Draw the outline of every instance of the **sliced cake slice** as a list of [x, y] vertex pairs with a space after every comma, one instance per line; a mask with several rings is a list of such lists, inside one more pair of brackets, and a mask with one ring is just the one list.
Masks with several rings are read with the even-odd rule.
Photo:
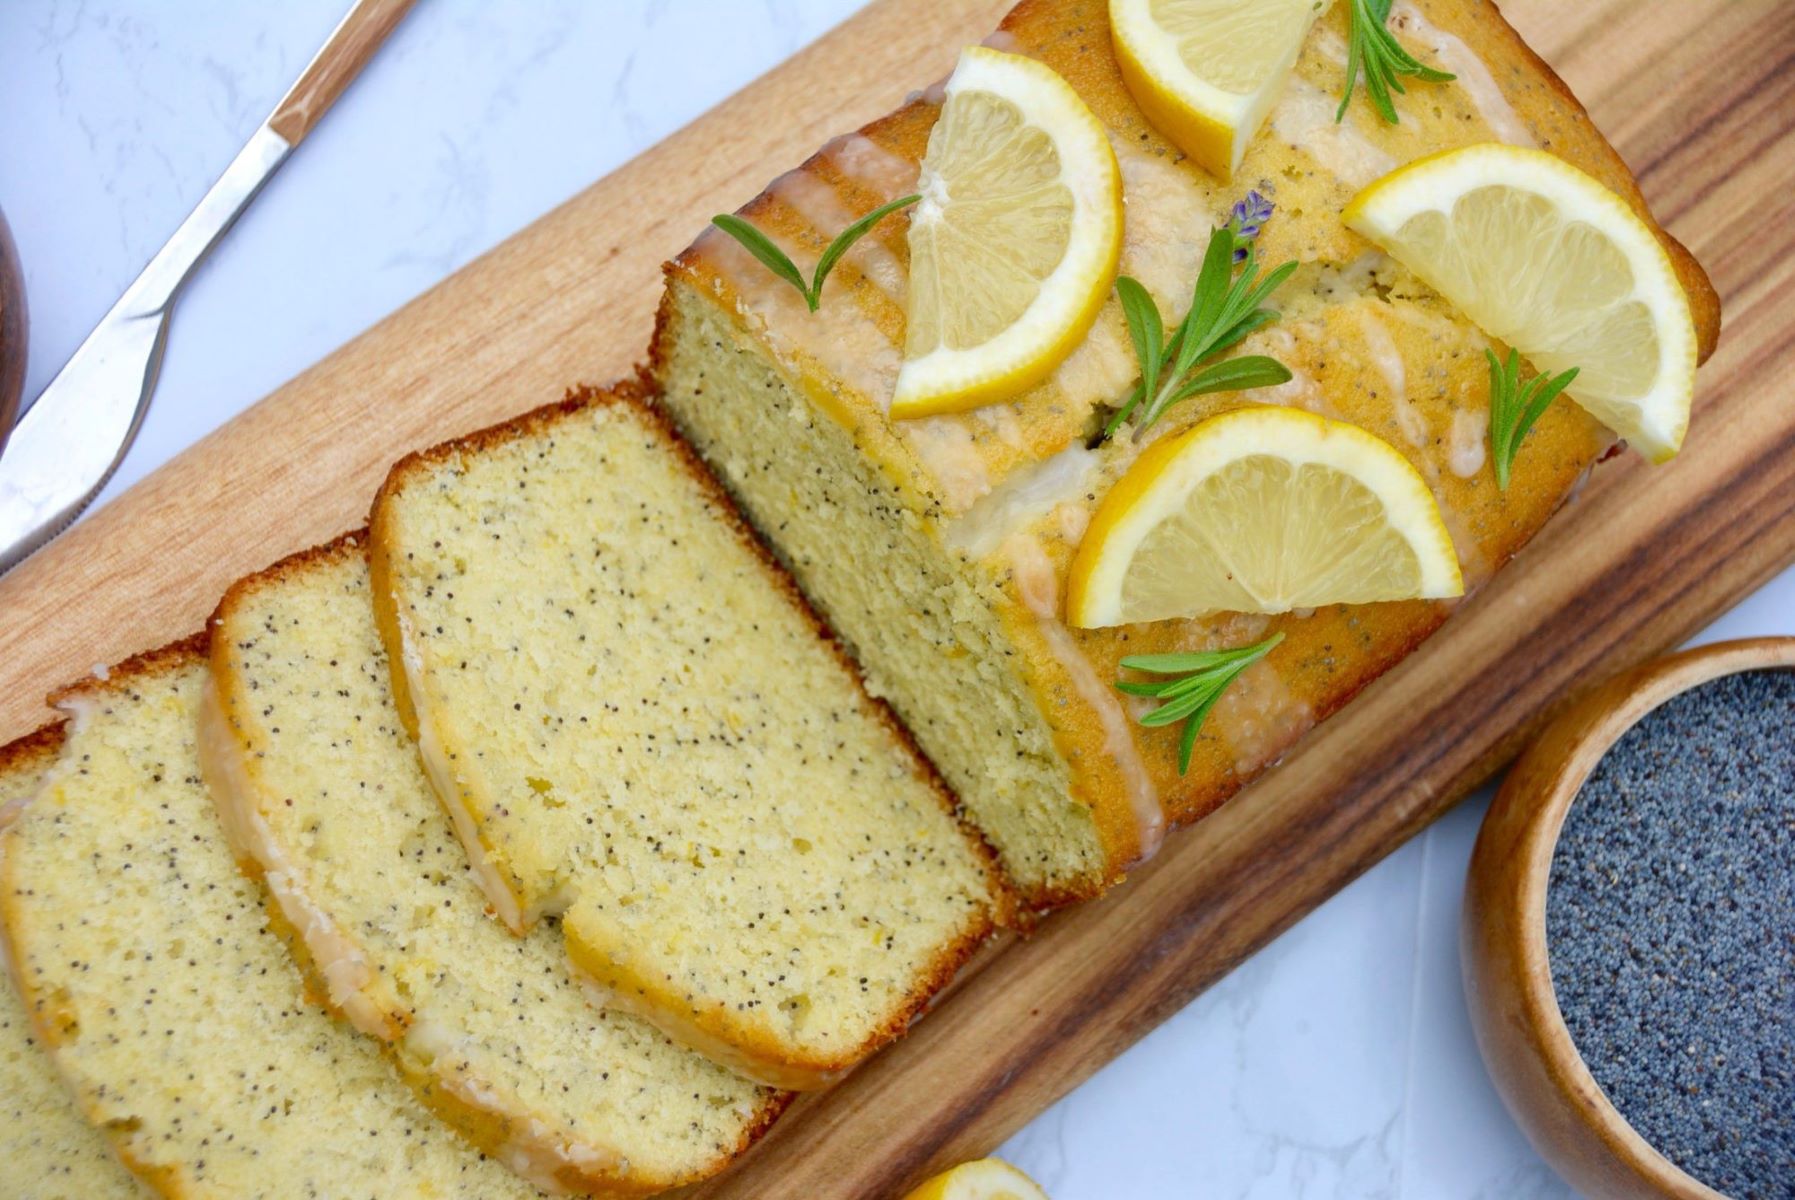
[[958, 822], [943, 788], [882, 706], [867, 697], [849, 665], [695, 459], [652, 409], [631, 394], [588, 393], [400, 462], [377, 497], [371, 530], [374, 599], [403, 715], [497, 910], [518, 930], [557, 913], [576, 967], [626, 1008], [748, 1076], [783, 1087], [816, 1087], [900, 1032], [991, 929], [1003, 902], [985, 847]]
[[24, 1004], [87, 1117], [106, 1132], [124, 1162], [164, 1195], [187, 1198], [465, 1197], [471, 1200], [542, 1195], [439, 1122], [401, 1081], [373, 1044], [314, 1004], [264, 908], [259, 888], [238, 869], [200, 775], [195, 739], [206, 659], [203, 640], [195, 639], [134, 659], [55, 698], [74, 720], [63, 755], [0, 841], [0, 910]]
[[[7, 1195], [19, 1200], [131, 1200], [148, 1194], [114, 1154], [108, 1140], [84, 1119], [31, 1027], [28, 1015], [10, 978], [0, 982], [0, 1164]], [[60, 751], [63, 738], [61, 726], [50, 726], [0, 748], [0, 829], [4, 829], [35, 791]]]
[[391, 697], [387, 665], [371, 609], [364, 536], [350, 535], [236, 583], [225, 596], [211, 624], [211, 680], [203, 714], [202, 760], [228, 834], [261, 875], [329, 991], [329, 1002], [363, 1031], [393, 1044], [398, 1061], [437, 1110], [448, 1114], [484, 1148], [545, 1189], [612, 1194], [650, 1194], [714, 1174], [770, 1124], [790, 1096], [757, 1086], [681, 1046], [635, 1016], [596, 1009], [572, 978], [558, 932], [545, 925], [518, 939], [491, 918], [451, 825], [425, 779]]

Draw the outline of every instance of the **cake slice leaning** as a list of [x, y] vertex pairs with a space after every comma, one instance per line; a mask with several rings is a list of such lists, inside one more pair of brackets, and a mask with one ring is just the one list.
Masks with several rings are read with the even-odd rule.
[[371, 1043], [315, 1005], [263, 906], [259, 888], [238, 870], [200, 775], [195, 736], [206, 663], [203, 639], [189, 640], [129, 661], [54, 698], [73, 720], [65, 749], [40, 790], [0, 838], [0, 912], [25, 1007], [87, 1117], [106, 1133], [122, 1160], [155, 1190], [173, 1198], [424, 1197], [481, 1200], [542, 1194], [464, 1142], [424, 1107]]
[[[1488, 461], [1489, 341], [1452, 305], [1341, 222], [1354, 193], [1399, 165], [1436, 151], [1492, 139], [1541, 146], [1593, 175], [1651, 220], [1630, 173], [1562, 84], [1484, 0], [1401, 0], [1391, 12], [1395, 37], [1458, 77], [1394, 97], [1401, 121], [1390, 125], [1358, 99], [1336, 120], [1348, 59], [1350, 4], [1324, 5], [1287, 83], [1228, 184], [1190, 162], [1147, 120], [1125, 85], [1111, 46], [1107, 0], [1022, 0], [988, 44], [1042, 61], [1068, 81], [1107, 130], [1122, 172], [1126, 225], [1120, 272], [1141, 282], [1170, 322], [1185, 315], [1208, 239], [1252, 188], [1274, 206], [1255, 239], [1261, 265], [1300, 264], [1268, 302], [1282, 317], [1240, 347], [1279, 360], [1293, 375], [1282, 386], [1197, 397], [1175, 405], [1142, 436], [1096, 437], [1140, 377], [1126, 321], [1116, 298], [1048, 380], [1008, 403], [910, 420], [889, 416], [906, 337], [907, 215], [888, 216], [837, 263], [817, 312], [742, 246], [711, 228], [670, 265], [650, 365], [664, 408], [741, 504], [961, 798], [1026, 901], [1042, 907], [1097, 894], [1154, 851], [1167, 830], [1209, 813], [1441, 625], [1451, 605], [1424, 601], [1324, 608], [1274, 617], [1229, 613], [1105, 629], [1069, 627], [1063, 603], [1068, 568], [1094, 512], [1147, 445], [1242, 404], [1291, 405], [1359, 426], [1395, 446], [1430, 486], [1473, 588], [1515, 555], [1612, 443], [1612, 435], [1572, 404], [1554, 405], [1527, 437], [1510, 488], [1500, 491]], [[941, 103], [933, 88], [776, 180], [740, 213], [808, 271], [837, 233], [883, 204], [913, 193]], [[1142, 729], [1139, 709], [1116, 690], [1125, 656], [1249, 646], [1276, 633], [1284, 643], [1232, 684], [1203, 724], [1188, 772], [1180, 772], [1178, 728]], [[1718, 334], [1718, 301], [1697, 263], [1661, 233], [1694, 312], [1704, 357]]]
[[[148, 1194], [114, 1154], [108, 1140], [83, 1117], [36, 1036], [11, 978], [0, 981], [0, 1162], [7, 1195], [17, 1200], [128, 1200]], [[0, 831], [5, 828], [35, 792], [62, 748], [62, 727], [50, 726], [0, 748]]]
[[650, 407], [630, 394], [588, 393], [400, 462], [377, 497], [370, 534], [374, 600], [402, 713], [495, 906], [517, 930], [557, 913], [575, 966], [623, 1007], [748, 1076], [780, 1087], [817, 1087], [899, 1033], [992, 928], [1005, 903], [985, 847], [959, 823], [938, 780], [881, 706], [866, 696], [850, 666], [687, 449]]
[[571, 976], [559, 934], [545, 925], [518, 939], [491, 918], [447, 817], [431, 791], [391, 698], [388, 669], [370, 604], [365, 536], [352, 534], [240, 581], [227, 592], [211, 623], [210, 679], [202, 719], [202, 763], [231, 840], [264, 881], [337, 1010], [363, 1031], [392, 1045], [397, 1061], [430, 1102], [497, 1158], [547, 1190], [610, 1196], [645, 1195], [713, 1175], [769, 1125], [790, 1097], [755, 1085], [681, 1046], [637, 1018], [595, 1008]]

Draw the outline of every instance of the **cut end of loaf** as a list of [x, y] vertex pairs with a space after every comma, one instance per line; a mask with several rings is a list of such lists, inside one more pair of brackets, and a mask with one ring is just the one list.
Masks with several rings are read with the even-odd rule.
[[1072, 775], [992, 603], [996, 585], [965, 568], [916, 514], [917, 498], [847, 428], [813, 408], [809, 389], [827, 384], [797, 380], [773, 361], [743, 322], [681, 268], [671, 270], [656, 335], [653, 370], [662, 390], [661, 403], [757, 524], [861, 665], [874, 692], [890, 702], [992, 846], [1024, 902], [1035, 909], [1094, 894], [1116, 878], [1135, 848], [1107, 842], [1089, 803], [1077, 794]]
[[557, 914], [586, 971], [676, 1039], [731, 1048], [725, 1060], [780, 1085], [821, 1081], [894, 1037], [1005, 913], [1006, 897], [981, 843], [957, 822], [948, 797], [882, 708], [863, 693], [851, 667], [667, 421], [634, 394], [587, 394], [407, 460], [384, 487], [373, 518], [375, 602], [387, 627], [402, 630], [403, 674], [423, 743], [436, 736], [451, 807], [460, 806], [523, 914]]
[[519, 940], [490, 918], [480, 889], [467, 877], [462, 846], [425, 777], [389, 694], [387, 662], [374, 626], [364, 537], [357, 533], [291, 558], [232, 587], [214, 619], [210, 697], [216, 698], [215, 751], [236, 769], [208, 774], [220, 809], [287, 919], [334, 1007], [359, 1028], [384, 1041], [424, 1100], [483, 1149], [525, 1177], [553, 1190], [646, 1193], [699, 1180], [719, 1170], [782, 1110], [788, 1097], [752, 1085], [623, 1013], [595, 1009], [569, 970], [558, 931], [545, 925]]

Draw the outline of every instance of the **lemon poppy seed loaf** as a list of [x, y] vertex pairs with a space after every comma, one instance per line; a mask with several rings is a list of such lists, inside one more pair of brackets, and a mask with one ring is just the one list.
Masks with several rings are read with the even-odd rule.
[[[1539, 529], [1613, 438], [1573, 404], [1554, 405], [1522, 445], [1510, 488], [1500, 492], [1488, 462], [1488, 340], [1452, 305], [1340, 221], [1355, 192], [1405, 162], [1470, 142], [1501, 141], [1543, 147], [1605, 183], [1650, 222], [1634, 180], [1570, 94], [1485, 0], [1396, 0], [1390, 28], [1409, 51], [1458, 77], [1394, 97], [1401, 122], [1388, 125], [1361, 98], [1334, 119], [1345, 83], [1349, 5], [1329, 5], [1309, 31], [1293, 72], [1227, 184], [1190, 162], [1145, 117], [1125, 86], [1110, 41], [1106, 0], [1023, 0], [988, 44], [1042, 61], [1066, 79], [1106, 129], [1121, 170], [1125, 221], [1120, 271], [1142, 283], [1171, 323], [1184, 315], [1209, 235], [1252, 188], [1275, 205], [1256, 242], [1261, 263], [1300, 265], [1270, 301], [1282, 320], [1248, 338], [1241, 351], [1278, 358], [1293, 374], [1282, 386], [1195, 398], [1173, 407], [1141, 437], [1093, 438], [1139, 376], [1120, 304], [1111, 297], [1087, 335], [1047, 380], [1008, 403], [909, 420], [888, 413], [906, 341], [907, 215], [888, 217], [838, 263], [817, 311], [721, 231], [711, 230], [670, 264], [649, 368], [667, 411], [757, 525], [961, 798], [1026, 901], [1045, 906], [1098, 893], [1157, 846], [1166, 829], [1207, 814], [1440, 625], [1450, 605], [1424, 601], [1348, 606], [1274, 617], [1228, 614], [1101, 629], [1070, 628], [1063, 603], [1068, 567], [1098, 506], [1147, 445], [1242, 404], [1292, 405], [1364, 428], [1401, 451], [1433, 491], [1471, 588], [1489, 577]], [[834, 235], [877, 206], [913, 192], [942, 100], [933, 88], [775, 181], [741, 213], [808, 271]], [[1202, 728], [1188, 773], [1178, 771], [1178, 729], [1142, 729], [1139, 709], [1115, 690], [1123, 656], [1244, 646], [1276, 633], [1285, 640], [1228, 688]], [[1689, 295], [1704, 356], [1718, 335], [1714, 290], [1685, 250], [1660, 233]]]
[[[0, 980], [0, 1163], [7, 1195], [19, 1200], [128, 1200], [148, 1194], [118, 1160], [104, 1136], [84, 1119], [35, 1034], [11, 978]], [[35, 791], [59, 752], [63, 736], [60, 727], [50, 726], [0, 749], [0, 830], [9, 823]]]
[[0, 839], [0, 907], [24, 1003], [86, 1115], [109, 1135], [120, 1157], [156, 1190], [170, 1197], [466, 1197], [473, 1200], [541, 1195], [444, 1126], [414, 1097], [373, 1044], [311, 1002], [279, 935], [271, 930], [258, 887], [238, 870], [201, 779], [194, 738], [205, 669], [203, 642], [194, 640], [143, 656], [60, 694], [57, 702], [73, 718], [66, 748], [47, 781]]
[[959, 824], [935, 776], [876, 702], [702, 469], [655, 412], [630, 394], [590, 393], [401, 462], [376, 499], [370, 535], [374, 599], [402, 703], [432, 780], [453, 816], [495, 904], [519, 929], [557, 912], [577, 969], [619, 1004], [748, 1076], [783, 1087], [817, 1086], [898, 1033], [989, 931], [1003, 904], [985, 848]]
[[429, 787], [390, 695], [387, 665], [373, 622], [363, 535], [350, 535], [239, 582], [226, 594], [211, 624], [211, 669], [202, 752], [212, 790], [239, 851], [254, 862], [329, 991], [331, 1004], [364, 1031], [393, 1044], [397, 1060], [438, 1110], [450, 1113], [490, 1153], [547, 1189], [601, 1195], [644, 1195], [702, 1178], [721, 1168], [775, 1118], [788, 1096], [759, 1087], [681, 1047], [638, 1018], [595, 1008], [572, 979], [558, 933], [545, 925], [518, 939], [490, 917], [451, 825]]

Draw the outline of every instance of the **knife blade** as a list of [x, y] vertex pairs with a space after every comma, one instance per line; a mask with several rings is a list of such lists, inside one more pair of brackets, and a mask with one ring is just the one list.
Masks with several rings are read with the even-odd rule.
[[0, 462], [0, 575], [67, 527], [105, 486], [134, 440], [152, 394], [166, 343], [169, 315], [180, 286], [293, 148], [264, 124], [254, 135], [193, 211], [28, 410], [13, 431]]
[[0, 457], [0, 574], [4, 574], [68, 527], [102, 490], [131, 446], [149, 405], [166, 344], [170, 313], [183, 283], [396, 26], [415, 0], [359, 0], [269, 117], [252, 136], [210, 190], [18, 422]]

